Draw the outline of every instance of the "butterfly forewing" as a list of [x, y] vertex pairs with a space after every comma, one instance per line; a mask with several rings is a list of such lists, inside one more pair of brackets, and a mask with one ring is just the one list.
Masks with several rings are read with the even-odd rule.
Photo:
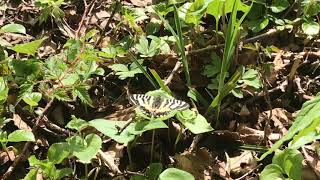
[[165, 116], [169, 114], [174, 111], [178, 111], [185, 110], [189, 108], [189, 104], [183, 101], [178, 100], [174, 99], [165, 98], [158, 96], [150, 96], [142, 94], [134, 94], [129, 96], [129, 100], [131, 104], [138, 106], [141, 111], [145, 114], [150, 117], [160, 117]]

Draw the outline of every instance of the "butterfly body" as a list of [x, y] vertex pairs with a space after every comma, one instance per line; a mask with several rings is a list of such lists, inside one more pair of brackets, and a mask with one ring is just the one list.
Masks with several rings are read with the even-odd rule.
[[129, 96], [129, 99], [130, 103], [138, 107], [141, 112], [149, 117], [153, 118], [157, 118], [161, 117], [166, 116], [172, 113], [172, 112], [185, 110], [189, 108], [189, 104], [183, 101], [168, 98], [160, 96], [152, 96], [141, 94], [133, 94]]

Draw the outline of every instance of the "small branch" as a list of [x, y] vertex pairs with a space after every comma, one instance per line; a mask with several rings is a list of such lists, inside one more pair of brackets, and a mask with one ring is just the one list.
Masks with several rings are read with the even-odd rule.
[[119, 5], [120, 5], [120, 1], [116, 1], [116, 3], [112, 12], [102, 32], [101, 33], [101, 34], [98, 39], [95, 45], [96, 48], [101, 42], [103, 38], [102, 38], [103, 36], [106, 32], [110, 23], [111, 23], [111, 21], [113, 18]]
[[[248, 39], [243, 40], [243, 44], [247, 44], [248, 43], [257, 41], [261, 39], [263, 39], [276, 34], [282, 31], [274, 29], [272, 29], [267, 32], [256, 36]], [[187, 51], [186, 54], [187, 55], [195, 54], [216, 49], [223, 47], [224, 47], [224, 44], [217, 44], [219, 45], [214, 45], [199, 49], [195, 50]]]
[[172, 80], [174, 75], [178, 70], [181, 66], [182, 65], [181, 61], [178, 60], [175, 65], [175, 66], [168, 77], [165, 81], [164, 84], [166, 85], [170, 84], [170, 83]]
[[[12, 164], [8, 169], [6, 173], [3, 175], [2, 180], [8, 179], [16, 167], [20, 162], [26, 153], [28, 149], [32, 142], [28, 141], [24, 146], [22, 151], [18, 157], [15, 160]], [[45, 107], [42, 113], [38, 117], [36, 120], [36, 122], [33, 127], [32, 130], [33, 133], [35, 133], [35, 132], [38, 127], [42, 122], [41, 122], [44, 116], [47, 112], [48, 110], [51, 106], [54, 101], [54, 99], [52, 99]]]
[[98, 150], [97, 155], [109, 168], [112, 172], [116, 174], [120, 174], [123, 173], [119, 170], [118, 165], [117, 167], [114, 163], [114, 160], [108, 156], [102, 151], [100, 150]]
[[248, 176], [249, 175], [254, 171], [262, 166], [262, 164], [260, 164], [258, 165], [250, 170], [250, 171], [246, 173], [242, 176], [240, 178], [234, 179], [237, 180], [241, 180]]
[[84, 4], [85, 7], [84, 12], [83, 14], [77, 30], [76, 31], [75, 35], [77, 40], [78, 38], [79, 40], [81, 28], [84, 26], [82, 25], [85, 25], [84, 21], [87, 16], [89, 15], [87, 14], [90, 14], [93, 9], [94, 5], [96, 1], [97, 0], [93, 0], [89, 5], [86, 3], [86, 0], [83, 0]]
[[319, 180], [320, 178], [320, 174], [316, 167], [316, 164], [314, 162], [310, 161], [310, 156], [307, 152], [305, 147], [303, 145], [302, 148], [302, 152], [305, 158], [307, 164], [313, 171], [318, 178]]

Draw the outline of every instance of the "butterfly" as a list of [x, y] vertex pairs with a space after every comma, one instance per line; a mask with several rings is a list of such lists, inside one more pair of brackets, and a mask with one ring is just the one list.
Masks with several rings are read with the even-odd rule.
[[174, 112], [179, 111], [185, 110], [189, 108], [189, 104], [183, 101], [175, 99], [172, 99], [160, 96], [151, 96], [143, 94], [131, 94], [133, 95], [129, 95], [129, 102], [134, 105], [138, 107], [141, 112], [145, 115], [149, 117], [150, 117], [152, 118], [150, 119], [163, 117], [169, 115]]

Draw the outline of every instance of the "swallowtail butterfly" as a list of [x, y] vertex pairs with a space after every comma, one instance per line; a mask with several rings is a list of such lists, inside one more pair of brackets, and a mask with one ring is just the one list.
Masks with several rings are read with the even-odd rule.
[[133, 95], [129, 95], [129, 99], [130, 103], [138, 107], [141, 111], [141, 112], [149, 117], [153, 118], [157, 118], [162, 117], [168, 115], [172, 112], [185, 110], [189, 108], [189, 104], [185, 102], [180, 100], [172, 99], [160, 96], [152, 96], [141, 94], [131, 94]]

